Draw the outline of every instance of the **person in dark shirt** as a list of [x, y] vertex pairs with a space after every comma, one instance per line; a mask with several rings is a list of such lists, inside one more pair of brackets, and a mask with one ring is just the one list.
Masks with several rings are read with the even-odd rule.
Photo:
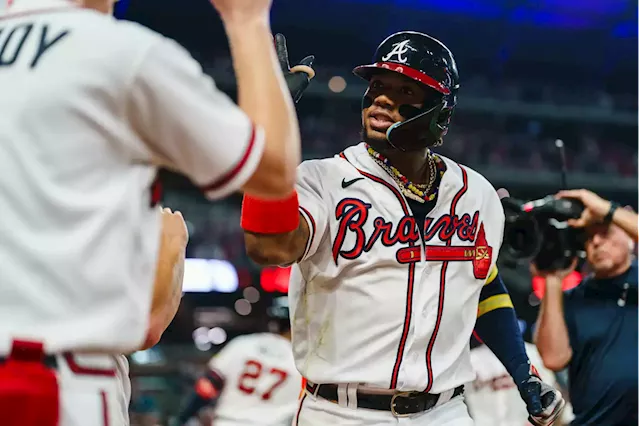
[[588, 236], [586, 247], [588, 266], [592, 273], [576, 287], [563, 293], [562, 281], [575, 267], [575, 261], [569, 269], [544, 275], [546, 286], [534, 338], [544, 364], [549, 369], [558, 371], [568, 367], [569, 379], [569, 392], [575, 416], [572, 426], [629, 426], [638, 424], [638, 265], [632, 251], [637, 240], [638, 215], [585, 190], [560, 193], [564, 196], [580, 199], [585, 205], [585, 215], [569, 225], [584, 227]]

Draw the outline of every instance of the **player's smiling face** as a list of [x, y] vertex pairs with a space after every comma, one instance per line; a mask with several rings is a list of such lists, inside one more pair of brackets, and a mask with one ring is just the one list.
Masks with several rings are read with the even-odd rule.
[[400, 114], [399, 109], [401, 105], [410, 105], [420, 109], [425, 102], [426, 91], [420, 84], [405, 76], [395, 72], [381, 72], [374, 75], [364, 96], [369, 98], [371, 105], [363, 109], [362, 115], [363, 133], [364, 140], [374, 146], [386, 140], [386, 131], [392, 124], [407, 119]]

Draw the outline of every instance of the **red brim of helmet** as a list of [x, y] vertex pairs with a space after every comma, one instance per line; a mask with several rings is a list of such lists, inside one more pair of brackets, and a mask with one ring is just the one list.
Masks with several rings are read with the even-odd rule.
[[364, 65], [354, 68], [353, 73], [357, 76], [367, 81], [369, 81], [373, 75], [379, 72], [389, 71], [399, 73], [406, 76], [443, 94], [448, 95], [451, 93], [450, 89], [426, 74], [414, 68], [401, 64], [390, 62], [378, 62], [368, 65]]

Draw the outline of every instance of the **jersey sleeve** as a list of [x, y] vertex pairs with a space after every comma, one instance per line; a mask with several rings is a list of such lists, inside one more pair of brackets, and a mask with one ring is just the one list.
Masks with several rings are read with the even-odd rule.
[[487, 216], [493, 221], [492, 226], [496, 227], [497, 240], [492, 244], [495, 244], [495, 250], [499, 251], [503, 241], [505, 222], [505, 215], [501, 200], [495, 189], [489, 184], [489, 188], [487, 196]]
[[238, 189], [251, 177], [261, 158], [264, 147], [264, 132], [252, 123], [248, 116], [226, 95], [217, 88], [211, 78], [205, 74], [197, 61], [182, 47], [169, 39], [164, 39], [150, 47], [138, 67], [130, 86], [127, 105], [127, 115], [136, 132], [140, 134], [151, 151], [153, 159], [160, 164], [175, 169], [189, 177], [196, 185], [200, 186], [210, 199], [221, 198]]
[[328, 206], [329, 198], [324, 189], [323, 181], [328, 175], [328, 171], [323, 169], [321, 161], [316, 160], [314, 161], [305, 161], [298, 167], [297, 174], [296, 190], [298, 191], [300, 213], [309, 226], [310, 234], [304, 253], [301, 259], [303, 261], [315, 254], [327, 230], [329, 217], [329, 211]]

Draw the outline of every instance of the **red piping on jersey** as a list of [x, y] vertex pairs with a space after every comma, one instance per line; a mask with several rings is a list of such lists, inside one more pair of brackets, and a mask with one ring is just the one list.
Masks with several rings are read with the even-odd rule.
[[[407, 292], [405, 306], [405, 316], [403, 330], [398, 349], [396, 359], [393, 370], [389, 388], [394, 390], [397, 385], [398, 377], [403, 357], [406, 342], [410, 327], [412, 312], [412, 305], [415, 274], [415, 262], [408, 265], [408, 277]], [[342, 152], [339, 156], [348, 162], [362, 175], [374, 181], [383, 185], [392, 191], [400, 203], [406, 217], [411, 216], [410, 210], [405, 199], [399, 191], [393, 186], [383, 179], [359, 169], [349, 161]], [[408, 247], [412, 247], [415, 243], [410, 241]]]
[[474, 329], [472, 333], [472, 334], [476, 340], [482, 344], [484, 344], [483, 340], [480, 338], [475, 329]]
[[304, 393], [301, 399], [300, 400], [298, 409], [296, 414], [295, 425], [296, 426], [298, 426], [299, 422], [299, 419], [303, 405], [304, 401], [305, 400], [307, 395], [306, 392], [303, 391]]
[[238, 173], [242, 170], [249, 158], [253, 150], [255, 144], [256, 136], [256, 130], [255, 125], [252, 125], [250, 137], [248, 145], [242, 157], [238, 163], [228, 172], [222, 176], [212, 183], [200, 188], [206, 192], [217, 190], [224, 186], [237, 176]]
[[106, 393], [103, 389], [100, 393], [101, 397], [102, 408], [103, 424], [105, 426], [109, 426], [109, 418], [108, 401]]
[[307, 253], [310, 249], [313, 243], [313, 240], [315, 236], [316, 232], [316, 225], [315, 221], [313, 217], [307, 209], [299, 205], [299, 209], [303, 211], [306, 215], [308, 218], [311, 226], [308, 246], [305, 250], [303, 257], [307, 255]]
[[[433, 383], [433, 376], [431, 356], [434, 345], [441, 322], [443, 311], [446, 280], [446, 272], [449, 262], [450, 261], [444, 261], [441, 268], [439, 292], [438, 307], [436, 322], [433, 333], [431, 337], [427, 348], [426, 355], [427, 379], [427, 386], [423, 392], [428, 392], [431, 390]], [[455, 216], [455, 212], [457, 204], [460, 199], [468, 189], [468, 183], [467, 174], [463, 167], [459, 166], [462, 173], [463, 187], [457, 192], [452, 201], [450, 211], [451, 216]], [[446, 242], [446, 246], [451, 246], [451, 237]]]

